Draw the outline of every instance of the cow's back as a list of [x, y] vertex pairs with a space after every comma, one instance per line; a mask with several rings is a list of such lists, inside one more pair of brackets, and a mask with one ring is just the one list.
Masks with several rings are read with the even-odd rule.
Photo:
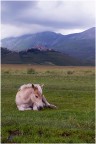
[[31, 93], [35, 93], [34, 92], [32, 88], [27, 88], [23, 89], [17, 92], [16, 97], [16, 99], [15, 100], [17, 105], [20, 105], [24, 103], [25, 104], [26, 103], [30, 103], [31, 102], [31, 98], [29, 97], [33, 94]]

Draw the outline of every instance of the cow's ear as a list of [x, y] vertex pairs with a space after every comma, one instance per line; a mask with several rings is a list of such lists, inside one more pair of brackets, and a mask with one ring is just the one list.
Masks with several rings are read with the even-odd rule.
[[33, 90], [35, 87], [33, 83], [32, 86]]
[[37, 91], [39, 89], [35, 86], [34, 85], [33, 83], [32, 85], [32, 89], [33, 87], [34, 91]]
[[42, 89], [44, 86], [44, 84], [42, 84], [41, 87]]

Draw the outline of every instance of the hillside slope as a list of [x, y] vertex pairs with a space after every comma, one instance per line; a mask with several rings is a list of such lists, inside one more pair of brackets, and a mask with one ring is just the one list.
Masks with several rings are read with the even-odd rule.
[[50, 50], [42, 51], [41, 51], [37, 49], [31, 49], [27, 51], [15, 52], [6, 50], [8, 51], [6, 52], [5, 53], [6, 49], [2, 48], [1, 49], [1, 63], [4, 64], [4, 63], [9, 64], [34, 64], [49, 65], [56, 65], [71, 66], [84, 65], [84, 63], [80, 61], [79, 60], [74, 58], [67, 55], [53, 50], [49, 51]]

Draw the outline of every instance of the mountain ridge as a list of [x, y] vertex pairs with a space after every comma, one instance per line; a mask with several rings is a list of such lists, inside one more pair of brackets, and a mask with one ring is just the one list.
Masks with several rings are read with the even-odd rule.
[[[6, 47], [11, 50], [16, 51], [20, 51], [24, 50], [28, 48], [30, 48], [39, 44], [40, 45], [50, 47], [54, 49], [54, 46], [55, 48], [57, 44], [58, 46], [58, 43], [64, 40], [76, 40], [87, 39], [91, 38], [89, 39], [94, 39], [95, 37], [95, 27], [94, 27], [92, 28], [91, 28], [85, 31], [78, 33], [71, 34], [67, 35], [64, 35], [49, 31], [41, 32], [33, 34], [28, 34], [17, 37], [13, 37], [5, 38], [1, 40], [1, 45], [2, 47]], [[23, 43], [25, 44], [22, 44]]]
[[90, 30], [90, 31], [94, 31], [95, 27], [91, 27], [91, 28], [85, 30], [81, 32], [73, 33], [67, 34], [63, 34], [51, 31], [46, 31], [33, 33], [20, 35], [21, 36], [16, 36], [6, 37], [0, 40], [2, 40], [11, 38], [15, 38], [19, 37], [19, 38], [23, 36], [30, 36], [36, 34], [45, 33], [49, 32], [47, 33], [52, 33], [64, 36], [72, 35], [77, 34], [83, 33]]

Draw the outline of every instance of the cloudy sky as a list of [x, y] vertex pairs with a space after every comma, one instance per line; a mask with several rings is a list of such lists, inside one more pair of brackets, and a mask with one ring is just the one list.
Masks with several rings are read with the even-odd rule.
[[19, 36], [25, 34], [40, 32], [45, 31], [53, 31], [59, 33], [66, 34], [79, 32], [83, 31], [87, 29], [95, 26], [95, 0], [64, 0], [58, 1], [60, 0], [54, 1], [43, 1], [35, 1], [6, 1], [2, 0], [1, 5], [1, 34], [2, 38], [13, 36]]

